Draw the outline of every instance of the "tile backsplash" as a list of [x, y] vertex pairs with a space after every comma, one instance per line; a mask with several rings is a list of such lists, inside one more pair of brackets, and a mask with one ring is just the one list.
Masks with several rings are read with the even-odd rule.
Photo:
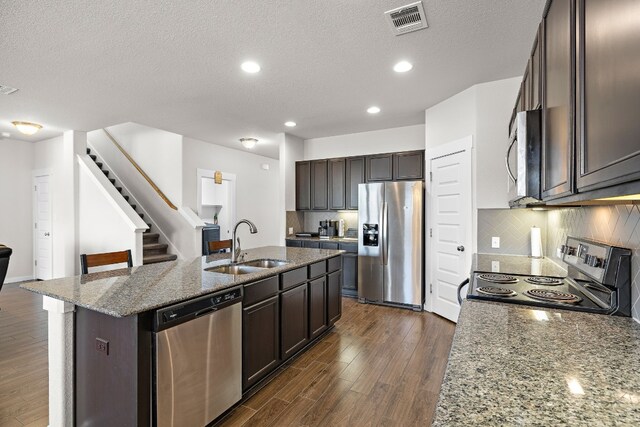
[[304, 212], [304, 225], [305, 231], [318, 231], [320, 221], [327, 220], [336, 220], [343, 219], [345, 222], [345, 231], [349, 228], [358, 228], [358, 215], [357, 211], [347, 212], [349, 211], [343, 211], [341, 212]]
[[[547, 212], [527, 209], [478, 209], [477, 253], [494, 253], [520, 255], [531, 255], [530, 233], [532, 225], [541, 228], [542, 246], [545, 249], [547, 229]], [[500, 248], [496, 249], [491, 247], [492, 237], [500, 237]]]
[[289, 234], [288, 231], [291, 227], [293, 230], [293, 234], [304, 231], [304, 213], [296, 211], [286, 211], [286, 220], [287, 234]]
[[548, 211], [547, 224], [547, 255], [560, 263], [556, 252], [558, 247], [566, 242], [566, 236], [582, 237], [605, 242], [611, 244], [632, 249], [632, 314], [635, 320], [640, 321], [640, 208], [635, 205], [614, 205], [608, 206], [570, 208]]

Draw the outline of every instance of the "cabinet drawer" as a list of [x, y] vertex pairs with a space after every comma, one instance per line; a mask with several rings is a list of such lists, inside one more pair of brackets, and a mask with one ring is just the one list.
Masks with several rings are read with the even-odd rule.
[[328, 267], [326, 271], [330, 273], [341, 269], [342, 265], [342, 257], [340, 256], [336, 256], [336, 257], [331, 258], [327, 261], [327, 265]]
[[303, 246], [302, 241], [286, 239], [286, 246], [289, 247], [301, 247]]
[[322, 261], [309, 265], [308, 268], [308, 278], [311, 279], [318, 277], [324, 274], [326, 274], [327, 269], [326, 268], [326, 261]]
[[303, 244], [302, 246], [306, 248], [320, 248], [320, 243], [321, 242], [317, 241], [306, 240], [302, 242]]
[[344, 250], [348, 253], [352, 253], [357, 254], [358, 252], [358, 244], [356, 243], [340, 243], [339, 248], [339, 249]]
[[283, 273], [281, 275], [281, 290], [288, 289], [306, 281], [307, 279], [307, 267], [302, 267], [297, 269]]
[[244, 286], [244, 294], [243, 305], [248, 306], [261, 301], [277, 293], [278, 291], [278, 275], [273, 277], [249, 284]]
[[322, 249], [326, 249], [337, 250], [339, 245], [337, 242], [320, 242], [320, 248]]

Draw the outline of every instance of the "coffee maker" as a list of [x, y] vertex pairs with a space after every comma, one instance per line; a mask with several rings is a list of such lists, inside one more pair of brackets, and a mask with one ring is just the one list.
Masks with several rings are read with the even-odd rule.
[[320, 238], [330, 238], [335, 236], [337, 231], [337, 221], [324, 220], [326, 221], [320, 221], [320, 225], [318, 230]]

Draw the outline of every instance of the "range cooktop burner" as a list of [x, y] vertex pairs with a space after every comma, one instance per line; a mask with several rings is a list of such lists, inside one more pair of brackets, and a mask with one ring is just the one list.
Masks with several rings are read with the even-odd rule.
[[477, 289], [478, 292], [486, 295], [504, 297], [510, 297], [518, 295], [515, 291], [508, 289], [497, 287], [488, 286], [486, 287], [481, 287]]
[[555, 286], [560, 285], [564, 282], [560, 279], [548, 277], [535, 276], [533, 277], [529, 277], [525, 279], [525, 281], [531, 284], [538, 285]]
[[572, 304], [578, 303], [583, 300], [579, 296], [569, 293], [564, 293], [553, 290], [543, 289], [530, 289], [525, 292], [526, 295], [532, 298], [537, 299], [542, 301], [555, 302], [565, 303]]
[[486, 274], [481, 274], [477, 277], [485, 281], [496, 283], [509, 284], [518, 282], [517, 278], [513, 276], [501, 274], [493, 274], [490, 273]]

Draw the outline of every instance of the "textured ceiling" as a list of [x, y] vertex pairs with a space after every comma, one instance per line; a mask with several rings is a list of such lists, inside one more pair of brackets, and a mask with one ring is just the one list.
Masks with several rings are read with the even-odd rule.
[[[474, 84], [522, 74], [545, 0], [423, 0], [430, 28], [396, 37], [385, 20], [383, 11], [406, 4], [412, 0], [336, 0], [242, 1], [238, 0], [194, 1], [134, 1], [130, 0], [60, 1], [0, 0], [0, 83], [21, 89], [11, 96], [0, 96], [0, 129], [20, 138], [10, 124], [11, 120], [31, 120], [45, 125], [43, 132], [23, 139], [35, 141], [56, 135], [65, 129], [90, 130], [131, 121], [215, 143], [236, 147], [240, 137], [253, 136], [263, 141], [254, 151], [277, 158], [276, 134], [287, 131], [304, 139], [423, 123], [425, 109]], [[251, 76], [239, 70], [240, 63], [249, 58], [260, 63], [263, 71]], [[413, 71], [400, 75], [392, 71], [393, 64], [403, 58], [414, 63]], [[373, 117], [364, 110], [375, 103], [383, 112]], [[295, 120], [299, 126], [291, 130], [282, 125], [287, 120]]]

